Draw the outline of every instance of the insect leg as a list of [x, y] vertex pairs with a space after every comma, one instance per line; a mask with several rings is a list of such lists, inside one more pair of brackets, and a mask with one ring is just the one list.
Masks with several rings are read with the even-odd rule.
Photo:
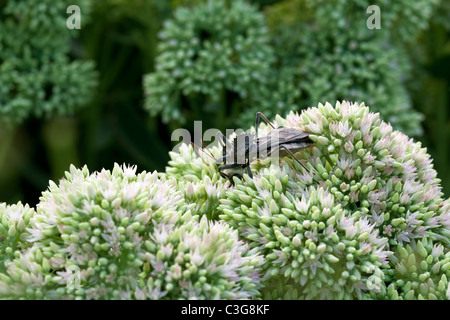
[[273, 125], [266, 117], [262, 112], [257, 112], [255, 122], [255, 127], [256, 139], [258, 136], [259, 118], [261, 116], [266, 123], [270, 125], [274, 130], [276, 128]]
[[249, 136], [245, 136], [245, 146], [246, 160], [247, 160], [246, 164], [247, 172], [249, 176], [251, 179], [253, 178], [250, 166], [250, 158], [249, 141]]
[[293, 153], [284, 145], [282, 145], [278, 148], [282, 149], [282, 148], [294, 158], [303, 168], [309, 172], [309, 170], [301, 161], [297, 159]]
[[221, 166], [218, 166], [218, 169], [221, 170], [234, 168], [241, 167], [241, 165], [234, 163], [232, 164], [225, 164]]
[[253, 178], [252, 174], [251, 169], [249, 164], [247, 167], [247, 172], [250, 178], [253, 179]]
[[203, 149], [208, 151], [208, 152], [213, 159], [215, 158], [211, 151], [209, 149], [206, 145], [204, 141], [203, 142], [203, 138], [201, 141], [203, 146]]

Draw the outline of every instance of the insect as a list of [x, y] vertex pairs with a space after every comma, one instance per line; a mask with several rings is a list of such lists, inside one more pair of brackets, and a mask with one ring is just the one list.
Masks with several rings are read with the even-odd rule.
[[[221, 132], [217, 134], [221, 136], [223, 151], [222, 157], [216, 159], [210, 154], [216, 161], [216, 165], [220, 175], [224, 178], [229, 180], [233, 186], [233, 176], [242, 179], [245, 170], [251, 179], [253, 176], [250, 168], [250, 164], [257, 159], [262, 160], [266, 158], [275, 156], [280, 157], [291, 156], [304, 168], [308, 171], [305, 165], [295, 157], [295, 153], [312, 145], [313, 143], [309, 138], [310, 134], [294, 128], [276, 127], [260, 112], [257, 112], [255, 122], [255, 133], [245, 133], [238, 136], [231, 143]], [[258, 130], [260, 118], [273, 128], [266, 136], [258, 137]]]

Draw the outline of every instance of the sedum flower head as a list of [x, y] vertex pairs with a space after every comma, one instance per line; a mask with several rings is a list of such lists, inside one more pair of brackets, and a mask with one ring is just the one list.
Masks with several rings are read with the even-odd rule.
[[13, 260], [6, 263], [6, 272], [0, 276], [0, 298], [49, 299], [165, 299], [248, 298], [258, 294], [260, 256], [239, 240], [236, 233], [222, 223], [209, 224], [205, 218], [199, 222], [198, 216], [190, 213], [195, 206], [186, 202], [174, 179], [159, 178], [157, 173], [136, 173], [136, 167], [120, 166], [116, 165], [112, 171], [104, 170], [90, 174], [86, 167], [80, 170], [73, 167], [57, 185], [51, 181], [49, 190], [43, 193], [35, 215], [30, 223], [28, 240], [34, 244]]
[[[219, 217], [238, 229], [242, 237], [263, 251], [267, 259], [264, 265], [266, 278], [273, 280], [274, 291], [269, 296], [277, 299], [278, 281], [298, 291], [293, 295], [302, 298], [372, 298], [377, 290], [382, 296], [389, 281], [385, 282], [380, 271], [387, 267], [390, 252], [426, 237], [448, 248], [449, 223], [448, 202], [442, 198], [441, 187], [429, 155], [421, 145], [381, 120], [378, 114], [371, 113], [364, 104], [344, 102], [333, 107], [329, 103], [305, 110], [300, 114], [292, 113], [285, 118], [277, 117], [275, 124], [308, 132], [315, 145], [310, 148], [296, 153], [296, 157], [308, 167], [308, 172], [290, 157], [282, 158], [280, 164], [272, 164], [267, 160], [255, 162], [251, 165], [254, 176], [253, 180], [244, 175], [245, 181], [235, 180], [237, 187], [228, 189], [219, 209], [222, 213]], [[330, 269], [343, 276], [348, 282], [334, 280], [335, 276], [323, 277]], [[348, 258], [353, 259], [355, 266], [344, 274], [343, 266], [347, 266]], [[358, 245], [352, 249], [342, 240], [350, 236], [349, 241], [355, 240]], [[325, 254], [336, 256], [336, 272]], [[340, 243], [346, 255], [338, 256], [334, 246]], [[314, 258], [312, 267], [308, 270], [305, 263], [312, 254]], [[260, 128], [261, 136], [269, 131], [266, 125]], [[317, 250], [322, 243], [320, 256], [317, 252], [312, 253], [309, 246]], [[314, 271], [322, 277], [312, 277]], [[335, 292], [338, 286], [346, 289]], [[291, 258], [295, 248], [296, 259]], [[337, 224], [330, 229], [330, 222]], [[345, 250], [354, 250], [360, 255]], [[312, 228], [314, 221], [314, 231], [304, 227]], [[363, 259], [357, 262], [356, 257]]]
[[5, 263], [13, 259], [20, 254], [20, 251], [31, 245], [26, 241], [27, 229], [30, 224], [30, 219], [34, 216], [35, 212], [33, 208], [31, 208], [27, 205], [23, 205], [20, 203], [13, 205], [0, 204], [0, 273], [5, 271]]
[[198, 222], [192, 221], [172, 230], [166, 230], [164, 225], [153, 234], [154, 242], [147, 253], [149, 265], [154, 267], [149, 274], [151, 286], [156, 288], [160, 293], [160, 298], [177, 299], [248, 299], [259, 295], [261, 278], [258, 267], [263, 263], [263, 257], [254, 249], [250, 249], [249, 245], [240, 240], [236, 231], [223, 222], [209, 222], [205, 216]]
[[260, 89], [267, 80], [267, 73], [274, 58], [272, 49], [269, 44], [269, 38], [264, 17], [256, 8], [243, 1], [220, 1], [208, 1], [192, 8], [180, 7], [175, 10], [173, 19], [166, 22], [161, 33], [161, 40], [159, 46], [159, 54], [156, 60], [156, 71], [146, 76], [144, 82], [147, 98], [146, 107], [152, 115], [161, 114], [164, 121], [175, 119], [183, 121], [180, 112], [181, 105], [184, 100], [197, 96], [207, 97], [207, 101], [217, 103], [225, 91], [232, 92], [244, 100]]
[[[265, 279], [277, 280], [288, 286], [295, 284], [297, 291], [294, 296], [305, 299], [323, 299], [362, 298], [368, 295], [368, 290], [372, 289], [371, 282], [381, 283], [383, 274], [380, 268], [387, 265], [387, 258], [390, 253], [387, 249], [387, 238], [378, 237], [378, 230], [366, 219], [356, 219], [336, 201], [333, 196], [327, 189], [311, 187], [307, 189], [300, 189], [289, 177], [289, 169], [273, 166], [268, 169], [262, 169], [254, 180], [246, 179], [246, 184], [238, 180], [234, 190], [227, 192], [227, 199], [222, 200], [220, 209], [223, 213], [220, 217], [239, 230], [241, 236], [264, 253], [266, 260], [264, 265]], [[269, 284], [264, 290], [268, 298], [278, 298]]]
[[413, 240], [408, 244], [404, 246], [399, 246], [390, 261], [391, 268], [385, 270], [386, 278], [386, 282], [390, 283], [387, 289], [386, 295], [382, 298], [387, 299], [418, 300], [425, 300], [450, 299], [450, 287], [448, 281], [450, 274], [450, 252], [446, 251], [442, 244], [435, 243], [425, 237], [420, 240]]
[[310, 137], [315, 143], [311, 158], [315, 171], [314, 179], [311, 181], [300, 178], [303, 185], [308, 186], [315, 183], [325, 184], [336, 197], [352, 210], [354, 215], [366, 217], [380, 229], [380, 235], [388, 237], [393, 245], [408, 242], [413, 239], [428, 236], [435, 240], [442, 237], [433, 230], [444, 227], [445, 223], [437, 211], [443, 203], [441, 188], [429, 155], [419, 142], [415, 142], [399, 131], [394, 131], [390, 125], [380, 120], [378, 114], [370, 113], [368, 108], [361, 104], [345, 102], [338, 103], [334, 109], [328, 102], [325, 106], [319, 104], [319, 108], [310, 108], [299, 116], [291, 115], [287, 117], [286, 122], [298, 126], [304, 131], [313, 133]]

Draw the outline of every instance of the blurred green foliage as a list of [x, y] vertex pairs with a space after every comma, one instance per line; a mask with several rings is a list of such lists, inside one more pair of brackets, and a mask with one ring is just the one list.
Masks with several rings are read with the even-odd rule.
[[[89, 101], [96, 83], [96, 76], [93, 63], [71, 59], [70, 54], [71, 45], [70, 41], [74, 33], [69, 31], [66, 26], [66, 9], [73, 1], [57, 1], [47, 0], [43, 1], [25, 0], [20, 1], [12, 0], [0, 4], [0, 121], [9, 125], [20, 123], [30, 116], [47, 116], [73, 114], [75, 110]], [[80, 1], [85, 5], [88, 1]]]
[[[20, 201], [34, 205], [50, 179], [58, 180], [72, 163], [77, 166], [87, 164], [91, 171], [111, 168], [114, 162], [136, 164], [142, 170], [163, 170], [169, 159], [168, 151], [178, 142], [170, 142], [171, 131], [182, 126], [192, 130], [194, 120], [204, 120], [203, 129], [248, 127], [253, 122], [255, 111], [260, 110], [272, 117], [277, 113], [285, 116], [288, 110], [298, 110], [321, 102], [344, 99], [363, 101], [396, 127], [422, 141], [432, 156], [446, 195], [450, 194], [449, 144], [450, 130], [449, 110], [450, 54], [449, 27], [450, 9], [447, 1], [365, 1], [296, 0], [238, 1], [243, 17], [227, 25], [221, 18], [232, 15], [236, 1], [225, 1], [227, 8], [209, 16], [188, 13], [200, 12], [208, 0], [113, 0], [91, 1], [68, 1], [81, 7], [83, 18], [80, 32], [65, 28], [67, 1], [0, 0], [0, 118], [4, 124], [0, 128], [0, 201], [11, 203]], [[201, 50], [196, 51], [185, 42], [179, 42], [185, 52], [193, 51], [204, 54], [206, 63], [225, 63], [216, 68], [199, 67], [201, 72], [186, 72], [174, 77], [167, 73], [152, 84], [155, 89], [176, 93], [180, 102], [175, 109], [162, 105], [159, 110], [170, 115], [163, 119], [157, 111], [151, 116], [144, 107], [149, 105], [148, 84], [144, 86], [144, 79], [183, 67], [187, 59], [169, 46], [170, 37], [191, 36], [190, 30], [183, 26], [204, 26]], [[225, 49], [236, 44], [235, 38], [222, 39], [217, 36], [236, 28], [248, 39], [256, 39], [243, 54], [252, 54], [253, 63], [230, 70], [220, 52], [215, 56], [207, 52], [217, 42]], [[217, 86], [205, 85], [212, 92], [204, 92], [194, 84], [204, 85], [197, 75], [220, 75], [237, 69], [232, 83], [218, 82]], [[368, 15], [365, 10], [370, 3], [381, 7], [381, 30], [368, 30], [365, 25]], [[182, 83], [193, 82], [191, 94], [181, 91]], [[95, 82], [94, 63], [99, 83], [92, 92]], [[209, 7], [219, 6], [221, 1], [213, 0]], [[164, 66], [170, 58], [176, 67]], [[259, 77], [250, 77], [255, 70], [259, 72]], [[179, 115], [169, 110], [179, 110]]]

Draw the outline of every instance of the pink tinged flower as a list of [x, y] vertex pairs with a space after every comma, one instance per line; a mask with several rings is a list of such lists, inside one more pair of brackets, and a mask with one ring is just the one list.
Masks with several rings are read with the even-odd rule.
[[296, 210], [303, 214], [306, 214], [309, 208], [309, 206], [307, 202], [306, 201], [304, 196], [302, 196], [302, 198], [299, 202], [298, 199], [295, 203]]
[[403, 193], [400, 198], [399, 201], [399, 203], [404, 205], [405, 204], [409, 203], [410, 201], [410, 196], [407, 194], [405, 194]]
[[144, 300], [146, 298], [146, 294], [145, 291], [139, 288], [136, 288], [135, 293], [134, 295], [137, 300]]
[[131, 179], [135, 177], [136, 175], [137, 166], [136, 165], [127, 167], [128, 166], [123, 165], [123, 174], [124, 178], [129, 179]]
[[387, 164], [383, 171], [383, 174], [387, 176], [391, 175], [395, 170], [396, 169], [392, 166], [388, 164], [388, 166]]
[[280, 229], [283, 234], [284, 235], [289, 237], [290, 236], [294, 233], [293, 232], [292, 228], [288, 227], [280, 227]]
[[344, 154], [343, 156], [338, 158], [337, 163], [337, 167], [344, 171], [345, 170], [350, 167], [351, 161], [350, 159], [346, 158], [346, 157]]
[[426, 235], [426, 232], [428, 228], [427, 226], [420, 226], [414, 229], [414, 234], [411, 234], [411, 238], [417, 238], [422, 237]]
[[179, 284], [182, 288], [186, 288], [185, 289], [189, 287], [189, 283], [186, 279], [182, 279], [179, 283]]
[[311, 240], [315, 242], [319, 241], [318, 240], [318, 236], [317, 229], [313, 229], [315, 230], [307, 231], [305, 232], [305, 236], [306, 238]]
[[125, 202], [129, 202], [135, 199], [137, 194], [138, 193], [140, 189], [140, 185], [137, 183], [134, 183], [126, 185], [122, 188], [122, 198]]
[[353, 190], [349, 195], [351, 203], [352, 202], [357, 202], [359, 198], [359, 191], [356, 192], [356, 194]]
[[409, 233], [407, 232], [399, 232], [395, 237], [397, 241], [401, 244], [404, 242], [410, 242], [411, 238], [410, 240]]
[[296, 128], [300, 127], [301, 123], [302, 123], [301, 116], [297, 113], [292, 113], [294, 114], [289, 114], [286, 118], [286, 127]]
[[269, 240], [264, 236], [262, 236], [258, 238], [258, 242], [261, 246], [265, 246], [268, 242], [269, 244]]
[[307, 130], [310, 132], [314, 134], [321, 134], [323, 132], [323, 128], [322, 123], [318, 122], [320, 123], [311, 123], [306, 126]]
[[274, 252], [277, 257], [277, 259], [272, 262], [276, 264], [281, 264], [286, 262], [287, 257], [285, 253], [283, 251], [279, 250], [274, 250]]
[[321, 262], [316, 259], [312, 260], [308, 259], [307, 260], [302, 266], [302, 268], [309, 268], [311, 271], [313, 275], [315, 275], [317, 270], [317, 268], [322, 268], [323, 266]]
[[422, 195], [419, 199], [419, 202], [428, 202], [434, 199], [439, 195], [440, 189], [437, 187], [433, 186], [429, 186], [427, 191], [424, 193]]
[[156, 262], [152, 261], [151, 263], [153, 268], [155, 272], [159, 273], [160, 271], [161, 273], [164, 268], [164, 264], [161, 262]]
[[372, 117], [369, 115], [368, 115], [362, 119], [362, 121], [361, 125], [360, 130], [363, 135], [364, 136], [368, 136], [370, 135], [370, 131], [372, 124]]
[[353, 144], [349, 141], [344, 144], [344, 149], [347, 151], [345, 152], [352, 153], [354, 149], [354, 148]]
[[444, 249], [443, 245], [439, 244], [435, 245], [434, 244], [431, 254], [434, 259], [435, 259], [439, 258], [444, 251]]
[[350, 185], [346, 183], [343, 182], [340, 186], [341, 191], [346, 192], [350, 187]]
[[381, 151], [381, 150], [389, 148], [391, 141], [389, 137], [387, 137], [379, 140], [374, 146], [374, 150], [377, 151]]
[[148, 297], [152, 300], [158, 300], [162, 298], [166, 295], [167, 292], [165, 291], [160, 291], [162, 290], [158, 287], [153, 288], [155, 289], [149, 291], [148, 293]]
[[365, 219], [362, 219], [357, 222], [359, 229], [359, 233], [364, 233], [366, 232], [371, 233], [374, 228], [374, 225], [370, 223], [370, 222], [367, 218], [363, 218]]
[[318, 192], [319, 193], [318, 195], [322, 208], [332, 208], [334, 203], [334, 198], [332, 194], [324, 191], [325, 190], [321, 188]]
[[374, 222], [377, 226], [381, 225], [384, 221], [384, 214], [382, 213], [378, 214], [378, 212], [380, 212], [379, 206], [380, 208], [381, 206], [380, 204], [376, 204], [372, 210], [372, 218]]
[[173, 245], [171, 244], [166, 245], [161, 246], [160, 251], [161, 249], [161, 251], [165, 257], [170, 257], [172, 255], [173, 249]]
[[439, 216], [439, 220], [442, 225], [443, 226], [448, 227], [446, 228], [450, 227], [450, 211], [448, 212], [446, 212]]
[[331, 237], [335, 232], [334, 228], [332, 225], [328, 227], [325, 231], [325, 233], [327, 237]]
[[406, 180], [403, 186], [403, 192], [411, 195], [421, 191], [422, 187], [422, 185], [418, 183], [414, 180], [413, 179], [409, 179], [407, 180]]
[[345, 170], [344, 175], [347, 180], [348, 180], [352, 179], [355, 175], [355, 170], [352, 168], [348, 168], [346, 169]]
[[385, 250], [382, 248], [375, 250], [374, 255], [375, 253], [377, 257], [378, 255], [378, 261], [382, 264], [384, 265], [388, 263], [389, 261], [389, 256], [393, 254], [393, 253], [394, 252]]
[[417, 218], [417, 217], [419, 213], [412, 213], [408, 210], [407, 214], [406, 215], [406, 221], [408, 225], [415, 225], [419, 223], [420, 222]]
[[424, 183], [428, 183], [433, 184], [437, 182], [436, 177], [436, 171], [432, 170], [434, 171], [429, 171], [422, 174], [422, 180]]
[[391, 134], [393, 129], [392, 130], [392, 126], [384, 122], [383, 121], [380, 125], [380, 133], [382, 137], [387, 136]]
[[372, 245], [369, 243], [360, 243], [360, 248], [362, 253], [365, 254], [369, 253], [372, 249]]
[[344, 123], [340, 122], [338, 122], [337, 131], [336, 129], [337, 134], [343, 138], [347, 137], [347, 136], [351, 131], [352, 129], [347, 119]]
[[306, 171], [296, 175], [297, 179], [298, 179], [305, 184], [312, 184], [313, 182], [314, 174], [312, 172]]
[[319, 181], [318, 186], [320, 188], [326, 188], [327, 186], [326, 182], [322, 180], [323, 181]]
[[368, 196], [369, 200], [369, 202], [374, 203], [378, 202], [380, 199], [382, 195], [381, 193], [377, 192], [370, 192]]
[[78, 237], [79, 235], [80, 239], [86, 239], [88, 238], [88, 234], [86, 230], [82, 230], [78, 232]]
[[356, 226], [354, 225], [352, 220], [351, 219], [343, 218], [341, 221], [341, 227], [344, 231], [345, 229], [345, 237], [348, 239], [353, 239], [357, 232], [358, 231]]
[[409, 160], [404, 164], [403, 165], [403, 170], [404, 174], [409, 175], [410, 175], [414, 174], [417, 170], [417, 169], [414, 164], [414, 162], [413, 160]]
[[115, 199], [117, 195], [117, 191], [113, 183], [111, 182], [109, 182], [107, 187], [106, 190], [102, 190], [101, 192], [103, 197], [108, 201], [111, 201]]
[[202, 256], [198, 250], [197, 250], [193, 253], [191, 253], [191, 261], [194, 265], [199, 266], [203, 263], [205, 258]]
[[369, 164], [373, 163], [376, 157], [373, 155], [369, 153], [367, 153], [364, 157], [364, 163]]
[[393, 228], [391, 225], [388, 225], [384, 227], [384, 233], [388, 235], [388, 236], [392, 236], [392, 233], [394, 229]]
[[43, 231], [43, 229], [39, 228], [26, 228], [27, 232], [30, 234], [29, 241], [31, 242], [35, 242], [40, 240], [44, 238]]

